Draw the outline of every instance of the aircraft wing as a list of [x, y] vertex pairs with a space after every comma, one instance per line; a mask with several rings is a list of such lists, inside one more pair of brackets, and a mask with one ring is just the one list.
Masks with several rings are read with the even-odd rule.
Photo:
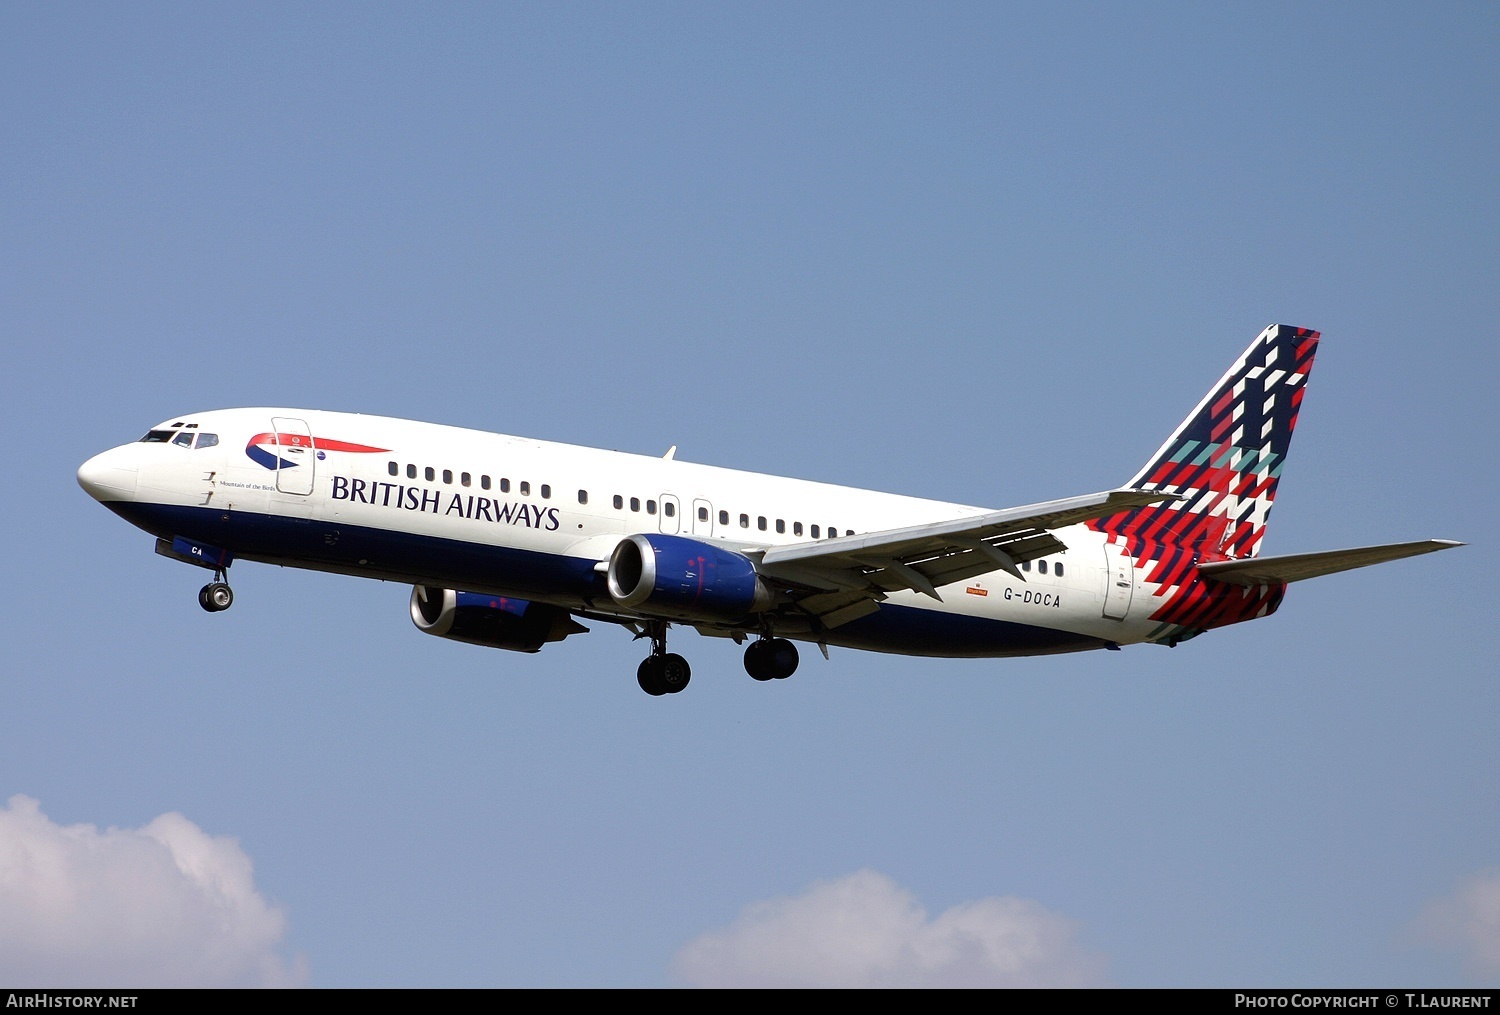
[[797, 604], [831, 628], [875, 610], [887, 593], [909, 588], [941, 601], [937, 587], [1001, 569], [1023, 579], [1017, 564], [1066, 549], [1051, 530], [1114, 514], [1133, 507], [1173, 499], [1173, 495], [1157, 491], [1115, 490], [919, 525], [769, 548], [755, 556], [762, 574], [800, 587], [807, 593]]
[[1320, 552], [1202, 563], [1197, 566], [1201, 574], [1219, 581], [1242, 585], [1257, 585], [1301, 580], [1464, 545], [1452, 540], [1430, 539], [1420, 541]]

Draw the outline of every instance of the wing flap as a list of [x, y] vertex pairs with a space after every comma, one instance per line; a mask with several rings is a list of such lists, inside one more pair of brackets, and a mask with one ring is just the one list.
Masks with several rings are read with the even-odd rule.
[[1310, 553], [1204, 563], [1197, 565], [1200, 573], [1215, 580], [1240, 585], [1255, 585], [1297, 581], [1465, 545], [1451, 540], [1431, 539], [1419, 541]]
[[861, 602], [882, 600], [886, 593], [910, 589], [940, 599], [938, 587], [1000, 569], [1019, 575], [1017, 564], [1059, 552], [1067, 547], [1049, 530], [1115, 514], [1133, 507], [1173, 499], [1173, 495], [1159, 491], [1117, 490], [907, 527], [769, 548], [758, 555], [758, 569], [769, 576], [819, 591], [798, 603], [806, 611], [821, 618], [845, 617], [847, 609]]

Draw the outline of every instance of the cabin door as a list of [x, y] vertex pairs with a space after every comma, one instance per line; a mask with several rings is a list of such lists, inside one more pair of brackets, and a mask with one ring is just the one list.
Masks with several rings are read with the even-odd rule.
[[662, 533], [674, 534], [679, 532], [681, 523], [679, 499], [674, 495], [663, 493], [660, 498], [659, 528]]
[[285, 418], [273, 418], [272, 423], [276, 438], [276, 446], [273, 452], [277, 460], [276, 477], [276, 488], [280, 493], [304, 496], [312, 494], [314, 487], [316, 454], [312, 437], [307, 423], [299, 419]]
[[713, 509], [709, 501], [700, 498], [693, 501], [693, 509], [692, 531], [695, 536], [708, 537], [713, 535]]
[[1134, 578], [1131, 556], [1118, 544], [1107, 541], [1104, 545], [1105, 559], [1105, 592], [1103, 616], [1110, 619], [1125, 620], [1129, 612], [1134, 590]]

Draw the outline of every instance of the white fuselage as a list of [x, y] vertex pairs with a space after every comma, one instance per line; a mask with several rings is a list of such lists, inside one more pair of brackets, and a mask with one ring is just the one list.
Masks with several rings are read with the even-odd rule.
[[[591, 616], [633, 619], [604, 589], [603, 564], [623, 537], [644, 531], [693, 537], [741, 552], [983, 514], [982, 508], [386, 417], [301, 409], [249, 408], [195, 413], [166, 421], [153, 434], [215, 434], [218, 443], [194, 448], [181, 436], [123, 445], [94, 458], [79, 473], [90, 493], [142, 528], [166, 539], [181, 535], [222, 546], [247, 559], [545, 602]], [[1154, 625], [1146, 619], [1149, 591], [1136, 588], [1131, 567], [1111, 569], [1104, 537], [1082, 524], [1055, 532], [1067, 550], [1027, 565], [1021, 579], [999, 570], [937, 589], [941, 601], [914, 591], [893, 591], [873, 617], [813, 634], [790, 618], [772, 622], [780, 635], [885, 651], [964, 656], [1019, 655], [1125, 644], [1143, 640]], [[309, 436], [304, 444], [254, 440], [278, 433]], [[746, 627], [695, 624], [706, 633], [731, 634]]]

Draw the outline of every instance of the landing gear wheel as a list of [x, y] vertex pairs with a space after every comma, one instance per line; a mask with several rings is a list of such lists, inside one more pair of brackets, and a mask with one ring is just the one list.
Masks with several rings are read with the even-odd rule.
[[678, 693], [688, 685], [690, 678], [690, 667], [684, 656], [670, 654], [654, 654], [643, 661], [638, 668], [638, 683], [642, 690], [654, 696]]
[[203, 609], [209, 612], [218, 612], [228, 609], [233, 603], [233, 592], [227, 584], [220, 582], [215, 582], [203, 587], [199, 593], [199, 602]]
[[661, 677], [661, 657], [653, 655], [642, 661], [638, 668], [638, 683], [642, 690], [651, 695], [658, 696], [668, 693]]
[[768, 681], [775, 678], [775, 674], [771, 667], [771, 661], [768, 657], [767, 647], [769, 643], [769, 639], [762, 639], [750, 643], [747, 647], [744, 654], [744, 666], [748, 674], [757, 681]]
[[762, 681], [787, 678], [794, 673], [799, 663], [799, 656], [796, 648], [788, 639], [768, 638], [752, 642], [745, 650], [744, 663], [746, 670], [752, 678]]
[[638, 682], [643, 691], [654, 696], [680, 692], [690, 681], [690, 667], [686, 659], [680, 655], [666, 652], [666, 638], [668, 625], [664, 622], [656, 621], [647, 624], [646, 629], [636, 637], [649, 637], [652, 642], [652, 654], [638, 666]]
[[669, 653], [659, 657], [659, 670], [661, 682], [668, 693], [678, 693], [688, 685], [691, 673], [689, 664], [683, 656], [673, 653]]
[[775, 679], [784, 679], [790, 677], [796, 670], [799, 664], [799, 653], [794, 644], [789, 640], [777, 638], [770, 641], [769, 657], [774, 661]]

